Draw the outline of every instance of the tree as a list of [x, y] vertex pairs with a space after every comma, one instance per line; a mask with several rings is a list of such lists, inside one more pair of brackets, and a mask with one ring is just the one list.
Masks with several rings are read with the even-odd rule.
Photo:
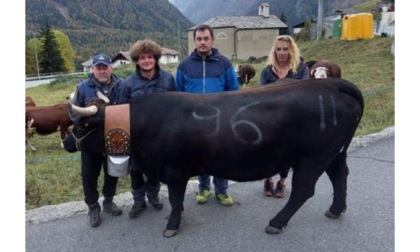
[[[39, 62], [41, 58], [40, 51], [43, 46], [42, 44], [46, 39], [37, 38], [34, 36], [26, 42], [26, 46], [25, 57], [26, 55], [25, 74], [28, 75], [34, 75], [38, 73]], [[57, 30], [52, 30], [57, 42], [58, 47], [63, 59], [65, 72], [73, 72], [76, 70], [75, 65], [75, 53], [68, 37], [64, 32]]]
[[60, 50], [53, 32], [52, 31], [47, 19], [46, 19], [45, 23], [41, 29], [40, 33], [42, 41], [43, 42], [40, 54], [40, 67], [42, 73], [50, 73], [61, 72], [65, 71], [63, 58], [62, 58]]
[[53, 30], [53, 33], [55, 37], [64, 62], [64, 68], [66, 72], [74, 72], [75, 70], [75, 63], [74, 65], [75, 57], [75, 53], [71, 44], [70, 41], [69, 37], [63, 32], [58, 30]]
[[33, 75], [38, 74], [39, 66], [39, 52], [40, 54], [41, 43], [38, 38], [34, 37], [26, 42], [25, 59], [25, 74], [28, 75]]
[[376, 32], [380, 31], [379, 30], [379, 28], [382, 18], [382, 13], [377, 11], [377, 9], [373, 14], [373, 19], [376, 23]]

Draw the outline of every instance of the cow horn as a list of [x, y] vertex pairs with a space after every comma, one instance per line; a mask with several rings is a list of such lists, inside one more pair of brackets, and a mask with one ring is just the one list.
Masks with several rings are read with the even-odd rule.
[[75, 113], [82, 117], [86, 117], [91, 116], [97, 113], [98, 109], [98, 107], [94, 105], [87, 107], [86, 108], [77, 106], [73, 104], [71, 104], [71, 110]]
[[313, 76], [315, 71], [316, 71], [316, 69], [312, 69], [310, 72], [310, 75]]
[[98, 91], [97, 90], [96, 94], [98, 98], [103, 100], [104, 102], [108, 104], [110, 103], [109, 98], [105, 96], [102, 92]]

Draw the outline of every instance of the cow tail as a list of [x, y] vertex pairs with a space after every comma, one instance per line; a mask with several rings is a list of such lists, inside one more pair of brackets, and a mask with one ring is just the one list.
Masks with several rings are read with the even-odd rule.
[[360, 113], [356, 123], [357, 126], [355, 127], [348, 140], [346, 145], [343, 150], [343, 153], [346, 153], [355, 134], [359, 124], [363, 115], [364, 107], [364, 100], [363, 95], [359, 88], [354, 84], [348, 81], [341, 79], [341, 82], [339, 82], [339, 85], [337, 85], [339, 91], [348, 95], [354, 99], [359, 103], [360, 107]]

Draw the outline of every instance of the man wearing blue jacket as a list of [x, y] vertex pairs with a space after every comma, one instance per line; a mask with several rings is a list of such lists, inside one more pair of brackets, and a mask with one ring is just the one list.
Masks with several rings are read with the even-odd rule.
[[[112, 200], [116, 193], [116, 188], [118, 181], [118, 177], [113, 177], [108, 174], [107, 168], [106, 155], [82, 151], [81, 154], [81, 173], [84, 196], [84, 200], [89, 209], [88, 215], [91, 227], [98, 227], [102, 222], [100, 214], [101, 208], [98, 202], [99, 197], [98, 186], [98, 179], [100, 175], [103, 166], [104, 177], [102, 190], [104, 197], [102, 204], [104, 212], [117, 216], [121, 215], [122, 211]], [[118, 99], [123, 83], [123, 79], [121, 79], [113, 73], [111, 58], [105, 54], [100, 54], [93, 57], [92, 68], [92, 75], [78, 84], [74, 97], [71, 103], [80, 107], [85, 107], [92, 100], [97, 98], [96, 92], [99, 91], [109, 98], [111, 106], [117, 104]], [[70, 110], [69, 115], [75, 125], [80, 125], [80, 116]]]
[[[193, 36], [196, 49], [179, 64], [176, 74], [176, 87], [177, 91], [201, 94], [215, 93], [220, 92], [238, 90], [239, 86], [235, 71], [230, 60], [226, 57], [219, 53], [218, 49], [212, 47], [214, 40], [214, 33], [212, 28], [207, 25], [199, 25], [194, 29]], [[217, 177], [213, 177], [213, 181], [215, 188], [216, 197], [224, 206], [230, 206], [234, 203], [232, 197], [227, 194], [228, 180]], [[199, 176], [199, 192], [196, 199], [199, 204], [203, 204], [207, 202], [210, 195], [210, 176], [204, 174]]]

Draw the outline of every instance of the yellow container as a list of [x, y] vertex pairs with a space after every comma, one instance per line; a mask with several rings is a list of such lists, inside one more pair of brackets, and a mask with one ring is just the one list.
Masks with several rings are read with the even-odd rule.
[[370, 13], [360, 13], [358, 14], [351, 14], [343, 16], [342, 27], [342, 34], [341, 39], [346, 40], [369, 39], [373, 38], [373, 15]]

